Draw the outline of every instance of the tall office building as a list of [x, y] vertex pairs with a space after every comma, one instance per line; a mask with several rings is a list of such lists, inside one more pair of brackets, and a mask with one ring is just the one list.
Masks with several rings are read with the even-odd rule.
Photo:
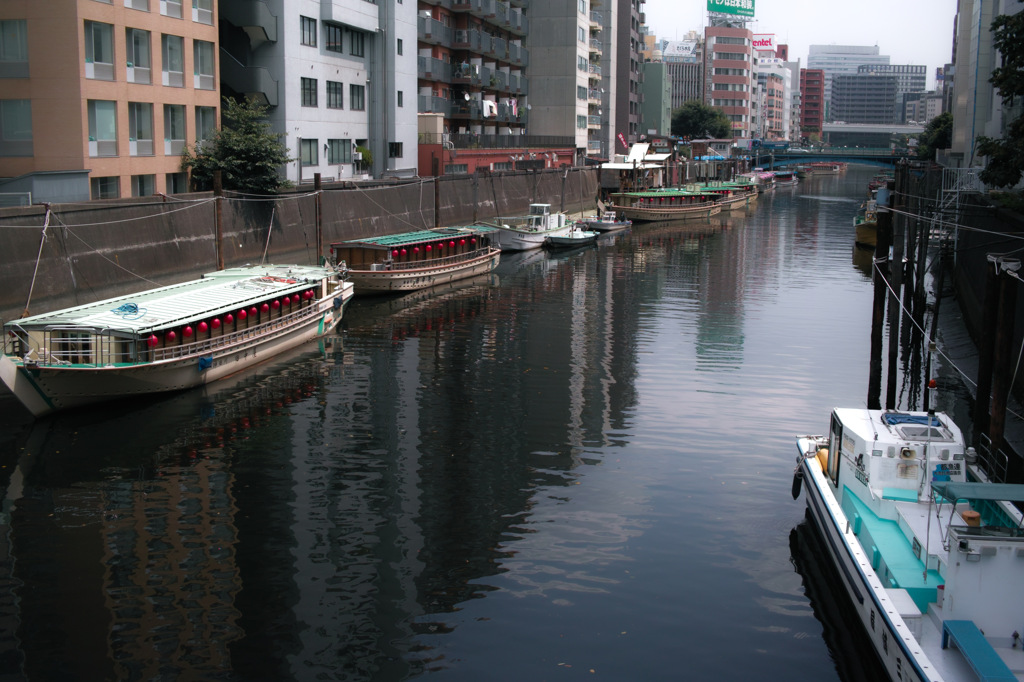
[[757, 60], [752, 48], [753, 33], [745, 27], [745, 22], [731, 18], [715, 18], [705, 29], [705, 86], [704, 99], [705, 103], [722, 109], [731, 121], [734, 138], [752, 138], [756, 132]]
[[927, 77], [927, 67], [923, 65], [892, 65], [866, 64], [858, 67], [858, 74], [868, 74], [891, 75], [895, 76], [897, 85], [896, 101], [898, 110], [897, 122], [906, 121], [903, 115], [908, 99], [913, 95], [918, 95], [926, 91]]
[[682, 41], [664, 41], [662, 49], [662, 58], [666, 65], [671, 86], [671, 105], [673, 110], [678, 109], [686, 100], [703, 100], [704, 84], [703, 44], [700, 34], [692, 30]]
[[808, 69], [800, 69], [801, 110], [800, 123], [802, 136], [821, 134], [824, 120], [825, 103], [824, 98], [824, 72], [819, 69]]
[[896, 124], [902, 121], [902, 106], [899, 102], [897, 77], [890, 74], [859, 73], [855, 74], [838, 74], [833, 77], [831, 109], [834, 121], [855, 124]]
[[855, 74], [861, 65], [889, 65], [889, 55], [879, 55], [879, 46], [848, 46], [826, 45], [811, 45], [809, 51], [807, 69], [821, 69], [825, 76], [824, 87], [825, 121], [837, 120], [831, 116], [830, 110], [832, 91], [832, 80], [835, 75], [842, 74]]
[[[613, 50], [615, 54], [614, 77], [616, 82], [613, 119], [616, 153], [626, 153], [629, 146], [638, 141], [640, 132], [640, 105], [643, 74], [641, 67], [642, 55], [641, 25], [645, 23], [643, 11], [645, 0], [602, 0], [613, 6], [616, 13]], [[620, 136], [627, 142], [624, 146], [619, 140]], [[579, 0], [582, 4], [586, 0]]]
[[183, 149], [209, 137], [219, 121], [218, 37], [214, 0], [7, 0], [0, 4], [0, 173], [6, 179], [0, 192], [31, 194], [33, 201], [74, 201], [182, 192], [187, 190], [186, 175], [179, 170]]

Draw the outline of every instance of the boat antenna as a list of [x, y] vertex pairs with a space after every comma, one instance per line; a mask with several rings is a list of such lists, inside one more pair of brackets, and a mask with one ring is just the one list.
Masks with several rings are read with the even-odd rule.
[[29, 316], [30, 304], [42, 254], [43, 248], [46, 242], [46, 231], [49, 225], [51, 214], [51, 207], [49, 203], [45, 203], [45, 217], [42, 229], [39, 250], [25, 306], [21, 317], [25, 318]]
[[267, 238], [264, 251], [261, 260], [260, 264], [261, 266], [265, 264], [267, 252], [269, 248], [269, 243], [271, 235], [274, 217], [276, 210], [276, 206], [273, 206], [272, 212], [268, 228]]

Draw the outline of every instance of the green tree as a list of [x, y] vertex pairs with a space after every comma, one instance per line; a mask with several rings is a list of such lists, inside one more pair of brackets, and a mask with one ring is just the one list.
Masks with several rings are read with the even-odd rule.
[[225, 97], [222, 109], [222, 127], [209, 139], [192, 149], [186, 148], [181, 161], [181, 170], [190, 171], [195, 189], [211, 189], [214, 171], [221, 170], [223, 188], [251, 193], [269, 194], [288, 184], [280, 175], [279, 168], [291, 161], [281, 135], [273, 132], [266, 118], [267, 108], [253, 101], [239, 102]]
[[[1004, 105], [1011, 108], [1016, 98], [1024, 94], [1024, 26], [1024, 11], [1011, 15], [998, 15], [991, 25], [994, 46], [1002, 56], [1002, 64], [993, 71], [988, 81], [998, 88]], [[986, 166], [979, 177], [987, 184], [999, 187], [1013, 186], [1019, 183], [1024, 172], [1024, 118], [1018, 116], [1008, 126], [1003, 138], [978, 137], [977, 154], [988, 158]]]
[[694, 139], [702, 139], [706, 138], [721, 139], [732, 137], [732, 125], [726, 114], [720, 109], [708, 106], [698, 100], [689, 100], [672, 112], [671, 132], [675, 137]]
[[951, 146], [953, 126], [953, 117], [950, 112], [946, 112], [934, 118], [928, 123], [918, 140], [918, 156], [924, 159], [935, 160], [937, 149], [947, 149]]

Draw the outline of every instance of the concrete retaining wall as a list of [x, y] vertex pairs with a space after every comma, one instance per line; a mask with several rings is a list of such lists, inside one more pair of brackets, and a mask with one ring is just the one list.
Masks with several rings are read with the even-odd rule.
[[[217, 203], [209, 192], [168, 198], [152, 197], [51, 206], [49, 224], [42, 239], [46, 207], [0, 209], [0, 317], [7, 321], [21, 316], [26, 304], [31, 315], [191, 279], [217, 268], [216, 221]], [[367, 186], [348, 183], [325, 187], [319, 198], [325, 249], [334, 241], [410, 231], [440, 225], [459, 225], [527, 212], [530, 203], [551, 203], [552, 210], [593, 211], [596, 205], [597, 171], [591, 169], [572, 168], [535, 172], [516, 172], [470, 176], [446, 176], [436, 180], [437, 212], [434, 178]], [[225, 267], [261, 262], [266, 249], [266, 262], [308, 264], [316, 263], [317, 196], [306, 187], [268, 200], [226, 193], [220, 204]]]

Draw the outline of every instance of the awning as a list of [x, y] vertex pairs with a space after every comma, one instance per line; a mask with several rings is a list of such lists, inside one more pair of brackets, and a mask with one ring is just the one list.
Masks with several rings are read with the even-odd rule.
[[655, 154], [648, 154], [644, 159], [645, 162], [655, 162], [664, 161], [668, 159], [671, 155], [670, 153], [657, 153]]
[[602, 169], [617, 170], [645, 170], [659, 168], [663, 168], [662, 164], [638, 163], [635, 166], [631, 163], [617, 163], [612, 162], [600, 165]]

